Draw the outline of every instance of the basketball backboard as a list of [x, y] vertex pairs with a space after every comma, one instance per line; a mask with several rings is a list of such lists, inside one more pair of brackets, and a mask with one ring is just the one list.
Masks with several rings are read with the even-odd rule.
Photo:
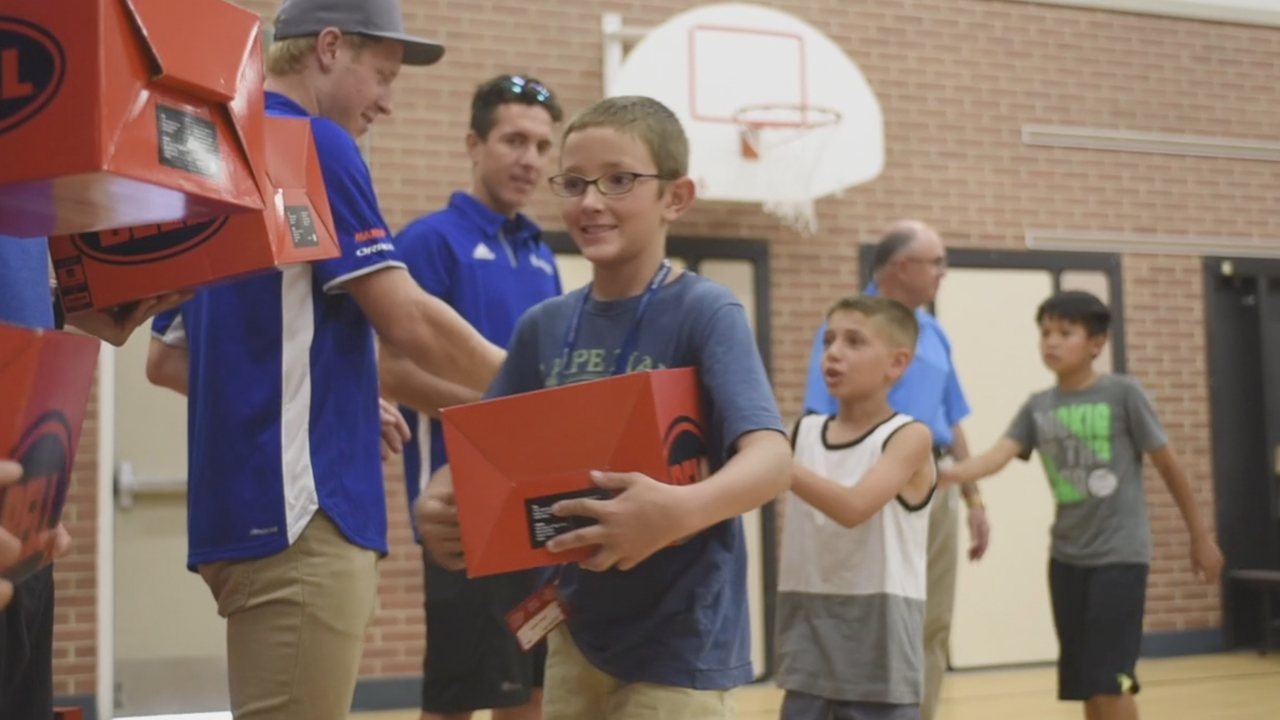
[[[815, 230], [812, 201], [877, 178], [884, 166], [883, 116], [876, 96], [857, 66], [835, 42], [803, 20], [773, 8], [739, 3], [700, 6], [675, 16], [645, 33], [615, 67], [606, 67], [606, 96], [643, 95], [657, 99], [671, 108], [682, 121], [691, 143], [690, 174], [698, 183], [700, 197], [711, 200], [760, 203], [801, 233]], [[606, 35], [612, 22], [605, 18]]]

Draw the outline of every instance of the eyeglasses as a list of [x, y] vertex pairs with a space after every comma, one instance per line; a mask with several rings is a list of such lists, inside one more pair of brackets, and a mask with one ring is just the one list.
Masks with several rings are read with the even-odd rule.
[[563, 197], [576, 197], [584, 194], [590, 186], [594, 185], [601, 194], [608, 196], [622, 195], [632, 190], [635, 184], [639, 179], [646, 178], [666, 179], [662, 174], [646, 174], [630, 172], [615, 172], [593, 179], [589, 179], [573, 174], [563, 174], [551, 177], [549, 183], [555, 193]]
[[944, 256], [931, 258], [911, 257], [905, 258], [906, 261], [924, 264], [932, 266], [935, 270], [946, 270], [948, 267], [948, 258]]
[[505, 87], [516, 96], [528, 98], [540, 103], [550, 102], [554, 94], [546, 87], [540, 83], [521, 76], [508, 76]]

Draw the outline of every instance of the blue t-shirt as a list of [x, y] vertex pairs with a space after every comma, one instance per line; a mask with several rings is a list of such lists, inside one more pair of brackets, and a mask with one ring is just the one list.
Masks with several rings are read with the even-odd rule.
[[23, 239], [0, 235], [0, 321], [25, 327], [46, 329], [54, 326], [53, 299], [49, 277], [49, 257], [47, 241], [43, 239]]
[[[521, 315], [540, 302], [563, 293], [553, 251], [541, 239], [541, 229], [521, 213], [509, 219], [465, 192], [455, 192], [445, 208], [408, 224], [395, 239], [396, 248], [415, 280], [431, 294], [445, 301], [490, 342], [506, 348]], [[413, 505], [431, 473], [448, 463], [441, 422], [430, 418], [429, 432], [421, 433], [419, 413], [402, 405], [401, 409], [412, 434], [403, 454], [409, 506]], [[422, 456], [430, 454], [427, 468], [423, 468]]]
[[[600, 670], [626, 682], [643, 682], [700, 689], [727, 689], [753, 680], [747, 593], [747, 554], [741, 518], [732, 518], [707, 529], [682, 544], [663, 549], [630, 571], [591, 572], [573, 564], [564, 566], [559, 588], [568, 607], [568, 626], [583, 655]], [[759, 430], [785, 431], [757, 345], [743, 307], [725, 287], [689, 272], [656, 290], [639, 328], [626, 371], [698, 367], [709, 426], [708, 461], [713, 473], [732, 455], [735, 442], [744, 434]], [[587, 301], [569, 362], [560, 363], [568, 327], [588, 288], [583, 288], [539, 304], [519, 321], [508, 357], [486, 397], [499, 397], [611, 376], [640, 304], [640, 296], [618, 301]]]
[[[920, 328], [915, 357], [905, 373], [890, 391], [888, 400], [895, 411], [920, 419], [928, 424], [936, 445], [949, 446], [954, 438], [953, 427], [969, 415], [971, 411], [953, 362], [949, 338], [934, 316], [922, 309], [915, 312]], [[806, 412], [833, 415], [838, 413], [839, 403], [827, 390], [821, 364], [825, 348], [823, 340], [826, 329], [825, 321], [818, 330], [812, 349], [804, 406]], [[865, 289], [865, 294], [874, 295], [878, 291], [873, 283]]]
[[[169, 342], [189, 346], [189, 565], [263, 557], [280, 552], [294, 542], [318, 509], [323, 509], [352, 543], [386, 554], [387, 514], [380, 448], [379, 388], [372, 327], [355, 300], [343, 292], [343, 282], [389, 267], [402, 267], [381, 214], [367, 167], [352, 136], [330, 120], [312, 116], [310, 123], [342, 252], [339, 258], [299, 265], [201, 290], [183, 306], [177, 319], [172, 312], [157, 317], [152, 330]], [[268, 92], [267, 114], [308, 118], [306, 111], [287, 97]]]

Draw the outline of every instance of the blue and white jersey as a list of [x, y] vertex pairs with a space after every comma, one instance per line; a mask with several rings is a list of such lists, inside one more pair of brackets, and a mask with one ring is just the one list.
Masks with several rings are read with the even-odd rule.
[[[372, 327], [355, 300], [343, 292], [344, 283], [369, 273], [404, 264], [399, 260], [373, 190], [371, 177], [354, 138], [336, 123], [311, 116], [311, 126], [342, 251], [340, 258], [295, 266], [201, 290], [177, 312], [157, 316], [152, 331], [167, 343], [189, 346], [189, 567], [216, 561], [250, 559], [279, 553], [296, 540], [318, 509], [323, 509], [352, 543], [386, 554], [387, 514], [380, 445], [379, 385]], [[280, 116], [309, 117], [305, 109], [282, 95], [267, 92], [267, 113]]]
[[29, 239], [0, 236], [0, 321], [29, 328], [50, 328], [54, 326], [53, 298], [50, 281], [48, 244], [45, 238]]

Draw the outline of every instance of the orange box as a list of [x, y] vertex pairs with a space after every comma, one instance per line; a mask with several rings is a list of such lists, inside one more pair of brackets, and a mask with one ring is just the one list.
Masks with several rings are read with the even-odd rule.
[[51, 238], [49, 245], [65, 311], [108, 308], [171, 291], [190, 289], [270, 270], [276, 266], [335, 258], [341, 254], [320, 164], [307, 118], [266, 117], [267, 148], [265, 154], [269, 189], [268, 210], [209, 219]]
[[79, 708], [54, 708], [54, 720], [83, 720], [83, 711]]
[[25, 470], [20, 483], [0, 487], [0, 526], [23, 542], [20, 560], [1, 574], [15, 584], [50, 562], [38, 539], [43, 531], [57, 527], [62, 515], [95, 373], [100, 343], [97, 339], [58, 331], [34, 330], [0, 323], [0, 458], [18, 461]]
[[0, 16], [0, 211], [0, 233], [21, 237], [39, 237], [199, 219], [263, 209], [262, 172], [252, 164], [263, 150], [264, 82], [263, 49], [259, 16], [224, 0], [5, 0]]
[[595, 551], [589, 548], [556, 554], [544, 549], [549, 538], [595, 522], [588, 518], [558, 518], [549, 510], [556, 501], [577, 496], [608, 497], [589, 477], [590, 471], [641, 472], [657, 480], [683, 486], [706, 478], [708, 437], [701, 403], [697, 371], [694, 367], [640, 372], [443, 409], [444, 435], [452, 472], [468, 576], [473, 577], [584, 560]]

